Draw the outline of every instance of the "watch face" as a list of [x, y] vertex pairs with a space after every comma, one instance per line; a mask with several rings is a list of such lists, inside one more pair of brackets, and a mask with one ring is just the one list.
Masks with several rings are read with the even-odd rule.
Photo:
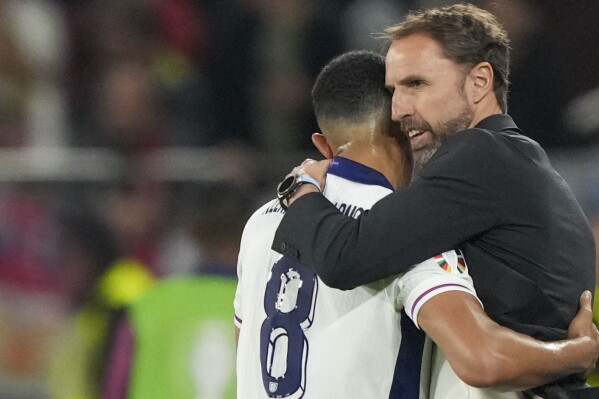
[[292, 175], [293, 176], [289, 176], [282, 181], [279, 185], [277, 189], [277, 193], [279, 198], [285, 198], [294, 185], [296, 178], [296, 176]]

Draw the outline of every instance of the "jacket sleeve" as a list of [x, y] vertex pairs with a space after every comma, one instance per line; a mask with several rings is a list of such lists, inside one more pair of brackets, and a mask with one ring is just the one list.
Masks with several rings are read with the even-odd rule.
[[477, 145], [476, 132], [464, 132], [445, 142], [422, 171], [421, 176], [408, 187], [400, 189], [379, 201], [370, 211], [363, 213], [357, 220], [344, 216], [320, 194], [314, 193], [299, 199], [288, 209], [276, 233], [272, 248], [277, 251], [315, 270], [324, 283], [334, 288], [349, 289], [390, 276], [405, 272], [411, 265], [421, 262], [435, 254], [455, 248], [461, 243], [491, 228], [498, 221], [496, 194], [491, 184], [499, 169], [495, 158], [486, 145]]

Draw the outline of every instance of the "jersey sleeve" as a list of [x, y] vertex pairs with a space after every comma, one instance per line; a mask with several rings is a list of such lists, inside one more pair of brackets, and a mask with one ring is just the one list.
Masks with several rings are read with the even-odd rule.
[[414, 266], [397, 281], [399, 293], [395, 303], [399, 307], [403, 306], [406, 314], [410, 317], [418, 328], [418, 313], [424, 303], [438, 295], [450, 291], [461, 291], [472, 295], [478, 299], [472, 279], [468, 273], [468, 269], [463, 254], [459, 251], [452, 250], [438, 255]]
[[234, 323], [237, 328], [241, 328], [243, 318], [242, 313], [242, 297], [243, 295], [242, 290], [242, 286], [239, 282], [241, 281], [241, 263], [242, 262], [238, 261], [237, 272], [238, 278], [238, 282], [235, 294], [234, 301]]
[[247, 257], [247, 249], [250, 233], [251, 226], [254, 218], [256, 217], [257, 211], [247, 222], [241, 237], [240, 248], [237, 264], [237, 285], [234, 300], [234, 323], [236, 327], [241, 329], [243, 318], [243, 286], [244, 288], [243, 266]]
[[243, 300], [244, 292], [243, 288], [246, 284], [244, 278], [244, 264], [247, 257], [247, 248], [250, 234], [249, 232], [252, 219], [250, 219], [246, 225], [243, 232], [240, 245], [240, 251], [238, 256], [237, 269], [237, 285], [234, 300], [234, 323], [237, 328], [241, 329], [243, 318]]

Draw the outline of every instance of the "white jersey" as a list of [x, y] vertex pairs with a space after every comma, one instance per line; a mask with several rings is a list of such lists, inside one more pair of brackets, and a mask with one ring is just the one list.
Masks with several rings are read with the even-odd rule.
[[[415, 320], [422, 304], [435, 295], [450, 290], [459, 290], [476, 295], [462, 257], [451, 251], [425, 261], [400, 278], [392, 277], [347, 291], [336, 290], [327, 286], [309, 269], [271, 250], [274, 235], [284, 213], [277, 200], [273, 200], [256, 211], [248, 221], [242, 237], [238, 266], [239, 281], [235, 299], [235, 321], [240, 330], [237, 357], [237, 389], [239, 399], [296, 398], [426, 398], [429, 394], [432, 345], [424, 340], [424, 336], [401, 311], [405, 302], [408, 315]], [[392, 187], [382, 174], [361, 164], [342, 158], [335, 158], [329, 168], [324, 195], [346, 215], [356, 217], [392, 191]]]

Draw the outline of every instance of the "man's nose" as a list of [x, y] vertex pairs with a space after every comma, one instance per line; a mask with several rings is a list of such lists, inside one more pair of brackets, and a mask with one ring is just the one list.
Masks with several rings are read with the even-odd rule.
[[400, 121], [407, 116], [411, 116], [414, 114], [414, 110], [413, 106], [409, 100], [409, 97], [400, 93], [399, 90], [395, 90], [392, 97], [392, 120], [399, 122]]

